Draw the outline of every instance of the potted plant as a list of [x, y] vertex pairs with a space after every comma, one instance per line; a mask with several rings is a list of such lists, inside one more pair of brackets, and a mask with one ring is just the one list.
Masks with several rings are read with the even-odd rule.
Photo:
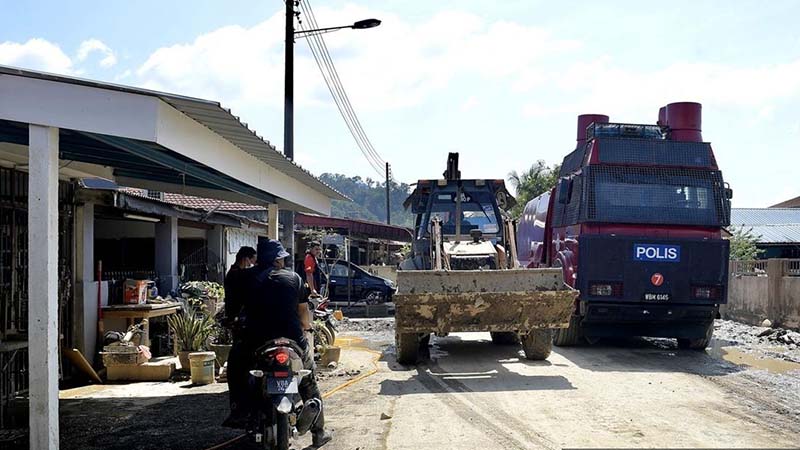
[[179, 313], [168, 317], [168, 321], [170, 328], [174, 334], [178, 345], [178, 355], [181, 366], [181, 368], [185, 370], [189, 368], [189, 353], [205, 350], [207, 341], [214, 331], [214, 319], [204, 312], [204, 305], [191, 301], [185, 302]]
[[226, 326], [225, 312], [223, 308], [215, 317], [214, 331], [209, 344], [209, 349], [215, 352], [216, 356], [216, 360], [220, 367], [224, 366], [228, 358], [232, 345], [232, 333], [230, 327]]

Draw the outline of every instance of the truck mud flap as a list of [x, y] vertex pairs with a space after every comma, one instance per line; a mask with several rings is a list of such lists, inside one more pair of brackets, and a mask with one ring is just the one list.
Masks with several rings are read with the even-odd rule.
[[577, 292], [564, 285], [561, 269], [517, 269], [490, 271], [398, 271], [398, 291], [394, 298], [396, 309], [396, 328], [399, 333], [424, 332], [439, 333], [481, 331], [519, 331], [524, 333], [537, 328], [562, 328], [567, 326], [573, 310]]

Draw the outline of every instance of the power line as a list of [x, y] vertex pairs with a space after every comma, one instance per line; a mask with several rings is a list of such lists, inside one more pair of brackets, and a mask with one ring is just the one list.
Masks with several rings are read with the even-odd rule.
[[[311, 34], [306, 36], [309, 47], [331, 95], [359, 149], [372, 168], [382, 177], [384, 176], [384, 168], [385, 162], [373, 147], [371, 142], [364, 131], [342, 84], [324, 41], [319, 34]], [[299, 21], [300, 30], [307, 30], [318, 28], [311, 5], [305, 0], [299, 3], [300, 9], [305, 13], [311, 28], [306, 27], [303, 22]]]
[[[323, 50], [323, 54], [326, 58], [332, 74], [337, 85], [339, 86], [341, 94], [345, 100], [345, 104], [349, 110], [352, 118], [357, 127], [360, 132], [361, 137], [370, 152], [379, 164], [383, 165], [384, 161], [376, 151], [363, 129], [358, 118], [353, 109], [348, 96], [342, 84], [337, 71], [328, 51], [325, 41], [321, 36], [315, 36]], [[315, 28], [319, 28], [315, 15], [311, 6], [309, 0], [306, 0], [306, 7], [311, 23]]]

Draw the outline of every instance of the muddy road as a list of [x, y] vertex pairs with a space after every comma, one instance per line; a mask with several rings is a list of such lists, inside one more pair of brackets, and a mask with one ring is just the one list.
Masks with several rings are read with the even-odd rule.
[[382, 352], [375, 374], [329, 397], [326, 413], [337, 437], [329, 449], [519, 449], [579, 447], [755, 447], [787, 448], [800, 446], [800, 370], [800, 365], [779, 365], [773, 373], [728, 362], [718, 354], [678, 351], [669, 340], [629, 340], [575, 348], [556, 348], [547, 362], [526, 361], [515, 347], [500, 347], [490, 344], [488, 333], [465, 333], [434, 340], [429, 359], [415, 367], [404, 367], [395, 363], [389, 326], [359, 325], [342, 335], [350, 338], [352, 352], [364, 348]]

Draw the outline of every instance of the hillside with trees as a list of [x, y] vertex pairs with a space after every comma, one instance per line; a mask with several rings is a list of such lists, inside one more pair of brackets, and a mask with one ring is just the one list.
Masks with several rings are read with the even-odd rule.
[[[332, 216], [336, 217], [368, 220], [386, 223], [386, 201], [385, 182], [357, 176], [349, 177], [342, 174], [323, 173], [319, 178], [354, 201], [332, 201]], [[405, 211], [402, 204], [411, 192], [411, 185], [404, 183], [399, 183], [392, 181], [390, 185], [390, 203], [391, 225], [413, 226], [413, 215]]]

